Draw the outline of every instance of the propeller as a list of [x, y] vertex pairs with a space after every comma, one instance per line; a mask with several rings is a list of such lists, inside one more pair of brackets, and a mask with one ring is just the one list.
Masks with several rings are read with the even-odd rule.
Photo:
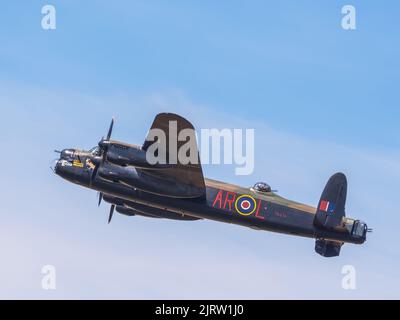
[[[106, 138], [102, 137], [98, 144], [100, 149], [100, 157], [94, 157], [93, 160], [95, 166], [91, 175], [90, 179], [90, 183], [91, 185], [93, 181], [97, 174], [99, 167], [106, 161], [108, 148], [113, 129], [115, 119], [113, 117], [108, 131], [107, 134]], [[111, 222], [115, 208], [115, 204], [112, 204], [110, 208], [109, 218], [108, 220], [108, 224]], [[103, 193], [99, 191], [98, 196], [98, 206], [100, 206], [103, 199]]]
[[111, 204], [109, 217], [108, 222], [109, 225], [112, 219], [115, 207], [114, 203], [112, 206]]
[[91, 185], [93, 181], [97, 174], [99, 168], [106, 160], [108, 148], [111, 136], [113, 129], [115, 119], [113, 117], [105, 140], [103, 136], [102, 138], [98, 144], [100, 149], [100, 152], [101, 160], [95, 162], [95, 166], [91, 175], [90, 180]]
[[114, 117], [112, 117], [112, 119], [109, 129], [107, 136], [107, 140], [110, 140], [113, 128], [115, 118], [114, 120]]
[[103, 198], [103, 194], [104, 193], [100, 192], [98, 194], [99, 201], [98, 199], [98, 205], [99, 207], [101, 203]]
[[[109, 225], [112, 219], [113, 215], [116, 205], [114, 204], [112, 204], [110, 208], [109, 219], [108, 218], [108, 223]], [[99, 207], [103, 199], [103, 194], [104, 193], [100, 192], [98, 194], [99, 199], [98, 204]]]

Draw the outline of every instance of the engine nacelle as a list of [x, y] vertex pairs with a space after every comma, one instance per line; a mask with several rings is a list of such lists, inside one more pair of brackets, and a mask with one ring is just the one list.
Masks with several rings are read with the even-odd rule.
[[154, 169], [156, 170], [170, 168], [172, 167], [172, 165], [166, 164], [150, 164], [147, 160], [146, 155], [146, 151], [137, 146], [128, 146], [117, 144], [112, 144], [108, 147], [107, 156], [107, 160], [112, 163], [117, 165], [124, 166], [133, 166], [138, 168], [147, 169]]
[[152, 170], [141, 170], [131, 166], [124, 167], [108, 163], [105, 163], [99, 168], [98, 173], [100, 177], [107, 180], [120, 182], [143, 191], [163, 196], [185, 198], [193, 198], [203, 194], [203, 189], [188, 185], [183, 185], [171, 179], [161, 179], [158, 177], [151, 174]]
[[130, 209], [123, 206], [116, 206], [116, 211], [121, 214], [128, 216], [135, 216], [136, 214], [136, 212]]

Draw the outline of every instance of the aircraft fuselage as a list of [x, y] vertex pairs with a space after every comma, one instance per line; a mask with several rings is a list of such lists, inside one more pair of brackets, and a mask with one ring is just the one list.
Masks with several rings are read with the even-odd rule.
[[167, 197], [141, 190], [117, 181], [107, 180], [97, 176], [94, 180], [90, 181], [91, 169], [86, 163], [93, 158], [90, 153], [81, 152], [74, 160], [68, 161], [61, 159], [56, 162], [55, 173], [69, 181], [100, 192], [112, 198], [118, 199], [123, 204], [125, 200], [127, 204], [132, 203], [158, 209], [159, 212], [172, 212], [183, 217], [194, 217], [200, 219], [207, 219], [249, 227], [258, 230], [270, 231], [306, 237], [359, 244], [365, 242], [365, 236], [355, 236], [349, 232], [338, 232], [317, 227], [314, 223], [316, 208], [291, 201], [283, 198], [272, 192], [265, 194], [257, 192], [249, 188], [245, 188], [208, 179], [205, 179], [206, 189], [206, 196], [201, 198], [181, 198]]

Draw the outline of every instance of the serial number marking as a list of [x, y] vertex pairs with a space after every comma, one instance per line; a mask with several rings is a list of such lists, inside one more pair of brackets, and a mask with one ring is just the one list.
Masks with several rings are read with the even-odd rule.
[[200, 309], [199, 315], [203, 315], [203, 316], [207, 317], [211, 315], [228, 315], [234, 317], [235, 317], [239, 315], [243, 315], [244, 311], [244, 309], [243, 305], [200, 305]]

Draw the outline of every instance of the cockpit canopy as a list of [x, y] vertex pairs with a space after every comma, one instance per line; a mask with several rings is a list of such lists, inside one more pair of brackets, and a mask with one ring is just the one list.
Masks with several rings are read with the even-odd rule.
[[267, 183], [263, 182], [258, 182], [253, 186], [253, 190], [257, 192], [260, 192], [267, 193], [272, 191], [270, 186]]

